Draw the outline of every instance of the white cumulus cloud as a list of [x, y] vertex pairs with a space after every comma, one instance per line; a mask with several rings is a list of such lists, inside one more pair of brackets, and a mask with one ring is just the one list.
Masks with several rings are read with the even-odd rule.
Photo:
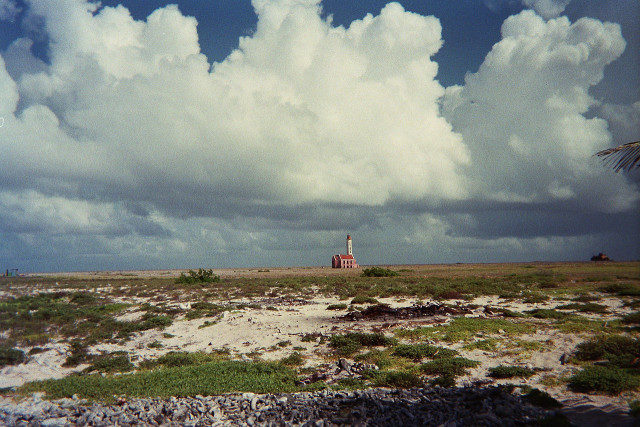
[[476, 179], [474, 193], [501, 202], [528, 203], [545, 203], [563, 199], [572, 199], [580, 205], [604, 211], [628, 210], [637, 200], [637, 190], [622, 176], [609, 173], [593, 159], [592, 154], [612, 144], [606, 121], [596, 117], [588, 119], [584, 114], [598, 102], [589, 95], [589, 88], [602, 80], [604, 67], [620, 55], [626, 46], [618, 25], [585, 18], [572, 23], [565, 17], [545, 21], [531, 11], [524, 11], [505, 20], [502, 29], [502, 40], [494, 46], [477, 72], [466, 77], [464, 86], [449, 87], [443, 102], [446, 117], [462, 135], [472, 160], [467, 172]]

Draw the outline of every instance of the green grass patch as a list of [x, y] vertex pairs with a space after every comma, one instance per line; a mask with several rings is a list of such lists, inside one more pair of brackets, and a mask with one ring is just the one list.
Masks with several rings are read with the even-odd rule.
[[502, 365], [490, 368], [488, 375], [493, 378], [501, 379], [510, 378], [527, 378], [535, 374], [535, 370], [529, 368], [516, 366], [507, 366]]
[[162, 368], [151, 371], [142, 371], [127, 375], [109, 376], [104, 377], [100, 375], [69, 376], [62, 379], [39, 381], [26, 384], [18, 390], [22, 393], [27, 394], [38, 391], [44, 391], [48, 397], [53, 399], [70, 397], [76, 394], [83, 398], [102, 400], [112, 399], [114, 395], [123, 395], [139, 397], [150, 397], [212, 395], [235, 392], [272, 393], [282, 393], [298, 391], [299, 387], [295, 385], [296, 375], [294, 371], [280, 363], [229, 361], [214, 361], [199, 365]]

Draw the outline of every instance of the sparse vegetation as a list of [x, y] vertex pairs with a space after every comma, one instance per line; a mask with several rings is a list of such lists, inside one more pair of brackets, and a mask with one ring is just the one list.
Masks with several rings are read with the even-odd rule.
[[340, 303], [336, 304], [331, 304], [327, 306], [327, 310], [346, 310], [348, 307], [348, 305], [343, 303]]

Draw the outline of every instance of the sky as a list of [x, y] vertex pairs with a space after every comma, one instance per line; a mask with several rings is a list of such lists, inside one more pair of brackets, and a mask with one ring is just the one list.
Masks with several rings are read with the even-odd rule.
[[640, 172], [616, 173], [593, 156], [597, 151], [640, 138], [640, 3], [636, 0], [435, 0], [426, 1], [254, 0], [164, 1], [0, 0], [0, 267], [33, 272], [176, 268], [200, 268], [329, 265], [332, 254], [344, 252], [346, 234], [353, 236], [354, 254], [360, 265], [388, 264], [586, 260], [601, 251], [618, 260], [640, 259]]

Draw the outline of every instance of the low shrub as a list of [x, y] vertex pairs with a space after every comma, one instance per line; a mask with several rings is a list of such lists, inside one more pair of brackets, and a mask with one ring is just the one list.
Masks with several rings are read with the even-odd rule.
[[640, 353], [640, 339], [619, 335], [611, 335], [609, 336], [599, 336], [577, 345], [574, 355], [575, 359], [582, 361], [608, 360], [611, 364], [621, 368], [630, 368]]
[[378, 387], [403, 388], [409, 388], [420, 387], [424, 385], [424, 381], [416, 374], [412, 372], [402, 371], [388, 371], [377, 373], [374, 378], [374, 385]]
[[438, 358], [448, 358], [458, 355], [457, 351], [438, 346], [434, 346], [427, 344], [401, 344], [396, 346], [392, 355], [415, 360], [419, 360], [425, 357]]
[[281, 363], [288, 366], [299, 366], [303, 364], [304, 363], [304, 359], [300, 353], [296, 351], [290, 355], [281, 359], [280, 362]]
[[134, 366], [130, 361], [129, 355], [124, 352], [114, 352], [106, 355], [95, 357], [89, 367], [84, 370], [84, 372], [93, 372], [93, 371], [109, 373], [118, 372], [127, 372], [133, 370]]
[[561, 309], [573, 310], [586, 313], [603, 313], [607, 312], [607, 307], [604, 305], [591, 302], [587, 303], [573, 303], [562, 305], [556, 308]]
[[86, 344], [80, 340], [74, 340], [70, 342], [70, 352], [62, 366], [67, 367], [74, 367], [80, 364], [84, 363], [88, 363], [92, 358], [88, 351]]
[[211, 269], [208, 270], [200, 268], [197, 272], [193, 270], [189, 270], [188, 275], [186, 275], [183, 273], [176, 279], [175, 284], [188, 284], [203, 283], [220, 282], [220, 276], [215, 275]]
[[640, 296], [640, 286], [629, 283], [616, 283], [603, 286], [598, 289], [602, 292], [611, 294], [615, 294], [619, 296]]
[[451, 375], [456, 376], [465, 374], [468, 368], [473, 368], [479, 366], [480, 362], [460, 357], [454, 357], [452, 358], [442, 358], [427, 362], [421, 365], [421, 369], [424, 373], [432, 375]]
[[25, 353], [21, 350], [12, 347], [6, 346], [0, 346], [0, 368], [9, 365], [15, 365], [20, 364], [26, 361]]
[[636, 400], [629, 403], [630, 411], [629, 411], [632, 416], [640, 418], [640, 400]]
[[516, 366], [507, 366], [501, 365], [489, 369], [489, 376], [495, 378], [501, 379], [508, 378], [527, 378], [535, 374], [534, 370], [529, 368]]
[[545, 392], [534, 388], [527, 393], [523, 395], [524, 399], [534, 405], [546, 409], [555, 409], [564, 406], [558, 401]]
[[635, 312], [629, 314], [625, 316], [621, 319], [621, 322], [625, 324], [640, 324], [640, 312]]
[[331, 305], [327, 306], [327, 310], [346, 310], [348, 307], [348, 305], [343, 303], [338, 303], [340, 304], [329, 304]]
[[378, 304], [379, 302], [376, 298], [365, 296], [357, 296], [352, 299], [351, 304]]
[[625, 370], [620, 368], [609, 366], [588, 366], [581, 371], [574, 375], [569, 380], [569, 386], [573, 391], [584, 392], [597, 391], [612, 394], [618, 394], [623, 391], [637, 389], [640, 385], [640, 378], [631, 374]]
[[542, 319], [563, 319], [569, 316], [567, 313], [560, 312], [555, 309], [534, 309], [525, 312], [535, 318]]
[[395, 271], [388, 269], [380, 267], [372, 267], [370, 268], [365, 268], [363, 271], [362, 276], [367, 277], [392, 277], [400, 275]]

